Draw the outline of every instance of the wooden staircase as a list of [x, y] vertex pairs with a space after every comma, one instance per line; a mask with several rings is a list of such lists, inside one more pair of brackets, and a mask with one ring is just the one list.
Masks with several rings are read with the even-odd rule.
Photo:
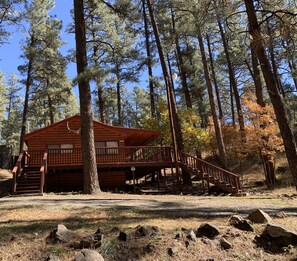
[[27, 167], [25, 166], [17, 179], [16, 190], [16, 194], [39, 194], [40, 192], [40, 185], [41, 179], [40, 168], [36, 167]]
[[191, 174], [196, 178], [203, 181], [202, 182], [205, 190], [204, 183], [205, 181], [209, 190], [210, 183], [219, 188], [225, 191], [233, 194], [237, 194], [241, 192], [241, 186], [239, 176], [235, 174], [224, 169], [218, 167], [198, 158], [185, 153], [180, 153], [180, 167], [185, 171]]
[[45, 151], [42, 162], [40, 162], [40, 166], [35, 166], [37, 165], [30, 166], [30, 155], [26, 151], [22, 151], [19, 156], [15, 166], [12, 171], [13, 175], [13, 194], [37, 194], [42, 195], [43, 191], [45, 175], [47, 171], [47, 154]]

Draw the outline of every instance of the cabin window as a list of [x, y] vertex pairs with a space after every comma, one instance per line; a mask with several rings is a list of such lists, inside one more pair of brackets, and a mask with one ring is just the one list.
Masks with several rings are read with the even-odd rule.
[[48, 149], [50, 154], [59, 154], [60, 152], [60, 145], [58, 144], [49, 144], [48, 146], [47, 144], [47, 149]]
[[[95, 142], [96, 154], [99, 155], [103, 155], [108, 154], [110, 155], [119, 154], [118, 145], [118, 141], [101, 141], [99, 142]], [[111, 149], [108, 149], [109, 148]]]
[[72, 148], [73, 150], [73, 144], [50, 144], [46, 147], [48, 148], [50, 154], [60, 154], [71, 153], [73, 152]]
[[72, 151], [73, 147], [73, 144], [62, 144], [60, 145], [61, 151], [62, 154], [67, 153], [73, 153], [73, 149]]

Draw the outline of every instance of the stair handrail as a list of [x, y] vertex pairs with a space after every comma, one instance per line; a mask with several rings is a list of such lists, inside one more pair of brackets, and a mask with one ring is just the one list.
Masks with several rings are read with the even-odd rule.
[[199, 171], [203, 179], [204, 172], [212, 172], [210, 173], [206, 173], [210, 175], [213, 174], [218, 173], [216, 176], [224, 179], [221, 181], [226, 181], [232, 186], [235, 188], [235, 193], [237, 194], [241, 188], [241, 185], [239, 176], [229, 171], [212, 164], [197, 157], [181, 151], [180, 155], [180, 159], [181, 163], [191, 168], [196, 169]]
[[40, 168], [40, 194], [43, 194], [43, 192], [45, 181], [45, 176], [47, 173], [47, 161], [48, 153], [46, 152], [44, 152], [42, 163], [42, 164]]
[[17, 178], [21, 173], [26, 163], [26, 152], [24, 151], [22, 151], [19, 155], [15, 165], [12, 171], [13, 177], [13, 190], [12, 188], [13, 193], [16, 193], [17, 182]]

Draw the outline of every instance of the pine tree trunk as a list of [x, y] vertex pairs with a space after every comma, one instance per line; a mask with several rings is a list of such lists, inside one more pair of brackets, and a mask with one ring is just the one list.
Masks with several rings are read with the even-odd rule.
[[148, 62], [147, 67], [148, 65], [149, 86], [150, 100], [151, 113], [152, 117], [156, 117], [156, 113], [155, 96], [154, 89], [153, 77], [152, 64], [151, 51], [150, 46], [150, 42], [149, 40], [150, 36], [148, 28], [148, 24], [145, 5], [145, 0], [142, 0], [143, 13], [144, 25], [145, 32], [146, 48]]
[[101, 81], [100, 83], [98, 79], [97, 83], [98, 101], [99, 107], [100, 121], [103, 123], [105, 123], [105, 118], [104, 107], [103, 90], [101, 83]]
[[284, 98], [285, 96], [285, 92], [281, 82], [280, 77], [278, 70], [278, 68], [275, 57], [274, 49], [273, 40], [271, 36], [271, 30], [268, 20], [267, 23], [267, 28], [268, 34], [270, 37], [271, 38], [268, 45], [269, 49], [270, 56], [272, 68], [276, 83], [280, 93], [281, 93]]
[[76, 58], [77, 66], [78, 80], [80, 103], [81, 132], [81, 139], [82, 155], [84, 178], [84, 193], [88, 194], [92, 194], [100, 192], [97, 169], [96, 157], [94, 140], [93, 123], [93, 118], [91, 96], [90, 86], [89, 82], [86, 78], [82, 76], [84, 74], [87, 67], [86, 42], [85, 28], [84, 9], [84, 0], [74, 0], [74, 19], [75, 25], [76, 47]]
[[117, 84], [116, 82], [117, 98], [117, 102], [118, 118], [118, 125], [121, 126], [123, 125], [122, 113], [122, 109], [121, 92], [120, 76], [120, 72], [118, 66], [116, 66], [116, 78]]
[[[29, 95], [32, 82], [32, 76], [31, 78], [33, 63], [33, 59], [34, 59], [31, 53], [29, 53], [29, 58], [27, 72], [26, 86], [25, 93], [25, 97], [23, 110], [22, 121], [20, 139], [20, 145], [19, 152], [23, 151], [25, 149], [24, 136], [25, 135], [27, 131], [29, 104]], [[30, 43], [30, 45], [31, 49], [34, 45], [35, 39], [34, 41], [34, 36], [31, 36]]]
[[181, 50], [178, 36], [176, 32], [175, 21], [174, 12], [171, 7], [172, 28], [173, 33], [175, 40], [176, 50], [178, 66], [179, 68], [182, 86], [182, 90], [184, 94], [185, 98], [186, 106], [188, 108], [192, 108], [192, 102], [189, 89], [187, 82], [187, 78], [185, 68]]
[[255, 87], [255, 92], [257, 101], [257, 105], [258, 104], [263, 107], [265, 106], [265, 103], [263, 97], [263, 88], [262, 84], [260, 71], [258, 68], [259, 65], [257, 55], [252, 45], [251, 46], [251, 56], [253, 72], [252, 75], [254, 81]]
[[209, 54], [210, 64], [212, 75], [212, 77], [215, 89], [216, 96], [219, 113], [219, 118], [222, 125], [224, 124], [224, 117], [221, 102], [218, 85], [217, 82], [215, 70], [213, 57], [210, 40], [208, 34], [206, 34], [206, 37], [208, 49]]
[[288, 162], [294, 181], [297, 190], [297, 158], [296, 143], [290, 125], [287, 115], [284, 103], [282, 99], [270, 64], [268, 59], [266, 55], [264, 43], [259, 24], [257, 18], [253, 2], [252, 0], [245, 0], [245, 4], [250, 28], [250, 33], [253, 39], [253, 44], [256, 46], [257, 56], [259, 60], [266, 84], [271, 101], [275, 112], [277, 121], [279, 126], [285, 149]]
[[237, 111], [239, 127], [243, 139], [245, 136], [245, 130], [244, 121], [241, 104], [238, 88], [235, 76], [235, 74], [231, 59], [225, 34], [222, 24], [219, 18], [217, 16], [217, 21], [219, 28], [223, 45], [227, 63], [229, 74], [230, 82], [235, 100], [236, 107]]
[[219, 157], [221, 162], [223, 166], [223, 168], [227, 169], [227, 158], [226, 154], [225, 147], [221, 130], [220, 121], [219, 121], [217, 116], [215, 103], [212, 86], [209, 74], [208, 66], [205, 51], [202, 35], [199, 28], [199, 25], [196, 25], [197, 29], [199, 45], [204, 72], [205, 79], [207, 87], [212, 116], [215, 129], [215, 133], [218, 147], [219, 151]]
[[152, 5], [151, 0], [147, 0], [147, 4], [154, 32], [156, 42], [163, 74], [165, 82], [167, 95], [168, 106], [169, 116], [171, 131], [172, 140], [174, 151], [174, 162], [176, 163], [177, 175], [177, 180], [179, 188], [181, 191], [181, 186], [178, 167], [178, 151], [183, 151], [183, 144], [181, 128], [179, 118], [177, 113], [177, 109], [175, 101], [173, 94], [170, 78], [166, 64], [166, 61], [161, 41], [158, 27], [156, 22]]

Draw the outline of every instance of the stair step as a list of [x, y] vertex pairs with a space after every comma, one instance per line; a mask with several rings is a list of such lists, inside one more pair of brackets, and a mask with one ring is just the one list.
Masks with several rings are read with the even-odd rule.
[[35, 193], [39, 194], [40, 192], [39, 188], [38, 190], [32, 190], [34, 189], [30, 190], [23, 190], [17, 191], [17, 194], [23, 194], [32, 193], [37, 194]]
[[38, 188], [39, 190], [40, 186], [41, 185], [35, 184], [37, 185], [33, 185], [27, 186], [28, 185], [23, 186], [18, 184], [16, 189], [18, 190], [21, 189], [34, 189], [32, 188], [37, 189]]

